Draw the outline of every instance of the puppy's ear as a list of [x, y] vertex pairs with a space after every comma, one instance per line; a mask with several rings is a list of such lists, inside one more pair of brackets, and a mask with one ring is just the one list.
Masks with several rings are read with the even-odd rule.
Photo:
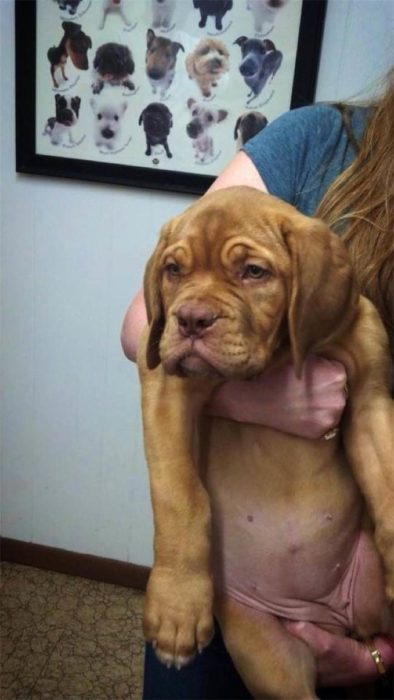
[[146, 39], [147, 43], [147, 48], [151, 48], [150, 47], [152, 43], [155, 38], [155, 34], [153, 30], [149, 28], [147, 31]]
[[97, 103], [95, 99], [95, 98], [91, 97], [89, 103], [90, 101], [90, 104], [94, 113], [96, 113], [96, 109]]
[[146, 359], [148, 368], [153, 369], [159, 365], [161, 360], [160, 357], [159, 346], [165, 323], [165, 314], [161, 290], [161, 261], [162, 255], [167, 245], [171, 226], [171, 221], [161, 229], [159, 241], [145, 268], [144, 281], [144, 297], [149, 327], [149, 334], [148, 338]]
[[242, 49], [244, 45], [248, 40], [249, 39], [245, 36], [241, 36], [237, 38], [233, 43], [239, 45], [241, 48]]
[[183, 46], [181, 43], [177, 42], [173, 42], [172, 45], [172, 49], [174, 53], [175, 57], [176, 56], [179, 50], [185, 51]]
[[142, 124], [145, 112], [145, 109], [141, 112], [138, 123], [140, 125]]
[[239, 116], [236, 122], [234, 129], [234, 139], [236, 140], [238, 136], [238, 132], [241, 121], [242, 116]]
[[308, 353], [317, 352], [338, 336], [347, 326], [355, 315], [358, 296], [358, 292], [353, 276], [349, 257], [343, 243], [322, 221], [299, 214], [285, 220], [282, 227], [282, 233], [290, 254], [291, 262], [291, 273], [288, 289], [288, 327], [293, 361], [297, 376], [301, 377], [303, 361]]
[[193, 107], [194, 104], [196, 104], [196, 100], [193, 98], [189, 98], [187, 101], [187, 106], [189, 110]]
[[225, 110], [218, 110], [218, 123], [222, 121], [228, 116], [228, 112]]

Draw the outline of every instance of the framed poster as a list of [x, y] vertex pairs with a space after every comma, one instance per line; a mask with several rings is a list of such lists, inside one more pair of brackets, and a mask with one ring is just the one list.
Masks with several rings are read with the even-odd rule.
[[325, 0], [133, 0], [16, 0], [16, 69], [17, 171], [195, 193], [203, 193], [235, 153], [240, 142], [287, 110], [313, 101], [325, 10]]

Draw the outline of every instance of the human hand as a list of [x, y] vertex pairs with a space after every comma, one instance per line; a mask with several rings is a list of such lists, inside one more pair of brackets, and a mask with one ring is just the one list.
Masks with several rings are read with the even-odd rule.
[[214, 394], [208, 407], [208, 414], [240, 421], [263, 425], [307, 438], [319, 438], [339, 423], [346, 401], [346, 373], [343, 364], [310, 354], [306, 359], [301, 380], [296, 377], [293, 365], [290, 361], [282, 366], [269, 369], [258, 378], [248, 381], [231, 381], [226, 383]]
[[[373, 681], [379, 677], [379, 671], [370, 651], [366, 644], [348, 637], [342, 637], [328, 632], [311, 623], [287, 621], [285, 625], [289, 632], [306, 642], [311, 648], [316, 660], [318, 673], [318, 684], [322, 686], [351, 685]], [[394, 638], [388, 636], [380, 635], [374, 637], [372, 641], [373, 648], [377, 649], [381, 656], [387, 673], [394, 663]]]

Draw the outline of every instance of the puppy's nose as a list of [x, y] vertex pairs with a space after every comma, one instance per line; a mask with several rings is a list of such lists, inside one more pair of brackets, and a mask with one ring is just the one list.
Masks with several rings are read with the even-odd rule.
[[202, 337], [209, 328], [214, 324], [217, 319], [217, 317], [212, 309], [197, 304], [185, 304], [176, 311], [176, 316], [178, 323], [178, 327], [181, 334], [186, 337], [192, 337], [197, 338]]

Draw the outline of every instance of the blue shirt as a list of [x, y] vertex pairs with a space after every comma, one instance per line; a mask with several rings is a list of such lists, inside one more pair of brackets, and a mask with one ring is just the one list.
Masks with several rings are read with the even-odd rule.
[[[251, 159], [262, 178], [269, 192], [291, 204], [306, 215], [313, 215], [328, 188], [334, 179], [354, 160], [356, 153], [348, 138], [339, 110], [330, 105], [314, 105], [289, 111], [275, 120], [244, 145], [243, 149]], [[359, 142], [363, 134], [369, 112], [368, 108], [354, 107], [351, 114], [351, 124], [355, 139]]]

